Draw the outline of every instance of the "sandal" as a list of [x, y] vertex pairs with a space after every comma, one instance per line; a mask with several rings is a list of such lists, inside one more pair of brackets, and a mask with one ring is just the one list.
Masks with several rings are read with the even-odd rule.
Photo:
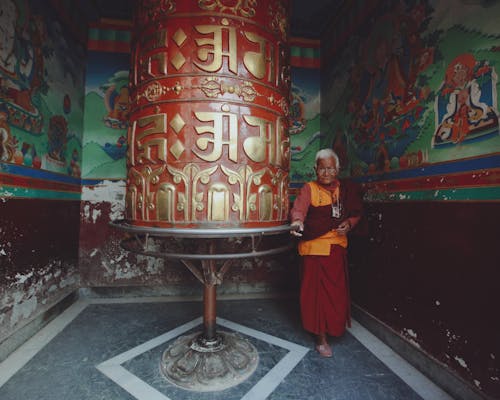
[[322, 344], [320, 345], [316, 345], [316, 350], [320, 355], [320, 356], [328, 358], [333, 356], [331, 355], [333, 355], [331, 347], [327, 344]]

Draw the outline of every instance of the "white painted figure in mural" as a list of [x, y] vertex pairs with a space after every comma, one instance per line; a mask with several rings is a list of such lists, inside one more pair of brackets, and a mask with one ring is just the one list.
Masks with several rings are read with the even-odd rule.
[[0, 162], [9, 162], [13, 160], [16, 148], [15, 144], [10, 132], [10, 129], [5, 113], [0, 113]]
[[[457, 144], [471, 138], [490, 133], [498, 128], [498, 119], [496, 111], [492, 106], [493, 100], [489, 106], [486, 102], [481, 101], [482, 91], [478, 81], [478, 77], [483, 82], [496, 83], [496, 75], [487, 62], [480, 63], [470, 54], [462, 54], [451, 62], [447, 69], [444, 83], [440, 89], [436, 104], [437, 129], [433, 139], [433, 146], [448, 143]], [[447, 103], [443, 111], [443, 102]]]

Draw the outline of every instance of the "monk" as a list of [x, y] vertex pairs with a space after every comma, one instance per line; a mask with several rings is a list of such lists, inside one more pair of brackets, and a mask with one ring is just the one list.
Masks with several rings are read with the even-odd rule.
[[316, 350], [322, 357], [332, 357], [332, 349], [328, 342], [328, 336], [343, 336], [346, 326], [350, 326], [350, 301], [347, 268], [347, 235], [358, 223], [362, 214], [362, 202], [357, 185], [338, 179], [339, 159], [332, 149], [321, 149], [316, 155], [315, 171], [317, 180], [304, 184], [294, 202], [291, 212], [291, 233], [299, 238], [298, 251], [302, 258], [302, 273], [300, 297], [301, 315], [304, 329], [316, 335]]

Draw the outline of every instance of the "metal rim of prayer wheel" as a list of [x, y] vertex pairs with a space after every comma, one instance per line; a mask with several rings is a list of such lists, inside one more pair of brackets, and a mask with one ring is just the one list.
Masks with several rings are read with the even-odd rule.
[[[292, 228], [289, 224], [280, 226], [257, 228], [226, 228], [212, 229], [206, 228], [202, 229], [188, 228], [183, 229], [171, 228], [150, 228], [133, 226], [124, 221], [114, 221], [111, 225], [128, 233], [130, 237], [122, 240], [121, 245], [125, 250], [139, 254], [159, 258], [168, 258], [186, 260], [226, 260], [269, 256], [285, 252], [293, 247], [293, 242], [288, 240], [288, 236], [281, 237], [271, 248], [262, 248], [263, 236], [279, 236], [289, 232]], [[225, 242], [229, 244], [232, 240], [235, 244], [231, 250], [222, 252], [212, 251], [203, 251], [205, 247], [199, 245], [204, 242], [214, 244]], [[169, 246], [159, 246], [158, 242], [165, 241], [169, 239], [176, 239], [176, 243], [180, 249], [176, 251], [169, 250]], [[179, 245], [181, 239], [185, 242], [195, 238], [197, 245], [195, 249]], [[241, 244], [246, 241], [247, 247]]]

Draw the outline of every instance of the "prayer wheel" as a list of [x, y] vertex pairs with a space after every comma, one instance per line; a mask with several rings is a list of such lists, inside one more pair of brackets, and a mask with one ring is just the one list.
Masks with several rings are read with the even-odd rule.
[[132, 41], [131, 104], [126, 205], [126, 223], [140, 227], [167, 228], [246, 228], [281, 226], [286, 223], [288, 214], [289, 150], [288, 122], [290, 83], [289, 51], [287, 42], [289, 9], [287, 0], [139, 0], [136, 8]]
[[[179, 259], [204, 286], [203, 332], [180, 337], [164, 351], [160, 365], [163, 375], [173, 384], [195, 391], [222, 390], [242, 382], [256, 370], [259, 357], [254, 345], [232, 332], [216, 332], [216, 289], [233, 262], [237, 259], [275, 254], [291, 249], [290, 239], [281, 245], [276, 237], [289, 232], [288, 216], [289, 150], [288, 122], [290, 83], [289, 50], [287, 45], [289, 0], [138, 0], [134, 16], [130, 93], [131, 111], [128, 138], [129, 149], [125, 220], [113, 224], [128, 233], [121, 246], [127, 250], [148, 256]], [[275, 240], [264, 242], [262, 237], [274, 234]]]

